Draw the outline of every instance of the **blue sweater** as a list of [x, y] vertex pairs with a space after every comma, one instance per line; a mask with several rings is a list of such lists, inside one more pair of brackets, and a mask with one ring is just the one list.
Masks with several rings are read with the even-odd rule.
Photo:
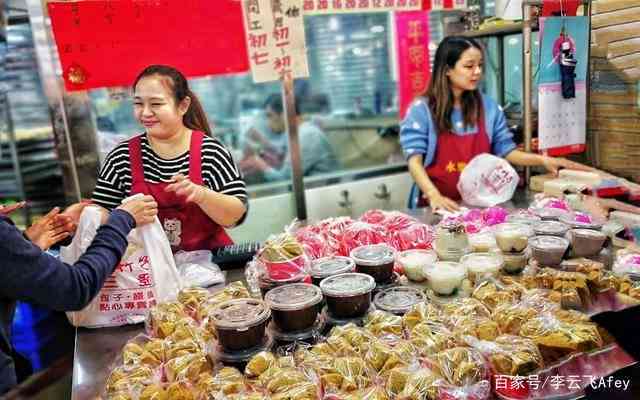
[[0, 282], [0, 394], [7, 392], [16, 384], [16, 376], [11, 352], [10, 329], [15, 309], [15, 300], [26, 301], [58, 311], [74, 311], [83, 309], [97, 294], [120, 261], [128, 245], [127, 235], [135, 227], [135, 222], [131, 215], [122, 210], [114, 210], [106, 223], [99, 228], [91, 245], [74, 265], [66, 264], [46, 253], [26, 239], [8, 217], [0, 216], [0, 260], [2, 260], [2, 278]]
[[[407, 160], [415, 155], [422, 155], [425, 167], [429, 166], [434, 160], [437, 144], [437, 130], [425, 99], [417, 99], [408, 109], [405, 117], [400, 126], [400, 143]], [[517, 147], [513, 140], [513, 135], [508, 126], [503, 112], [499, 105], [489, 96], [482, 95], [485, 124], [485, 128], [491, 147], [492, 154], [503, 158]], [[468, 126], [465, 130], [461, 110], [454, 108], [451, 117], [452, 126], [455, 134], [460, 136], [478, 133], [477, 126]], [[419, 192], [414, 183], [409, 200], [409, 208], [415, 208]]]

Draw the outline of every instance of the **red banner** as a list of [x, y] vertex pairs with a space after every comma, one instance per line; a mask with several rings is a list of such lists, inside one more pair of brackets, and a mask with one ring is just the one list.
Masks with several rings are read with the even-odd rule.
[[48, 6], [52, 27], [62, 66], [66, 89], [71, 91], [103, 87], [131, 85], [138, 73], [149, 64], [167, 64], [175, 67], [189, 77], [244, 72], [249, 70], [242, 16], [241, 2], [236, 0], [121, 0], [50, 2]]
[[543, 0], [542, 16], [576, 16], [578, 7], [582, 2], [579, 0]]
[[428, 19], [429, 13], [424, 11], [407, 12], [395, 13], [398, 56], [398, 65], [399, 77], [398, 81], [400, 98], [400, 119], [404, 118], [406, 110], [415, 97], [425, 91], [430, 78], [429, 35], [429, 23]]

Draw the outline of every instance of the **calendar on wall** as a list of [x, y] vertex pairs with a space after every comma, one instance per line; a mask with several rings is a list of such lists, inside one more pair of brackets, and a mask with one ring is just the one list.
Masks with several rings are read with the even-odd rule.
[[540, 19], [540, 52], [538, 76], [538, 127], [539, 149], [547, 154], [556, 156], [584, 152], [586, 148], [586, 87], [588, 56], [587, 47], [589, 43], [588, 17], [550, 17]]
[[585, 148], [586, 136], [586, 85], [582, 82], [576, 84], [575, 99], [564, 99], [560, 94], [561, 88], [559, 83], [541, 84], [538, 89], [539, 99], [539, 148], [547, 152], [551, 155], [559, 155], [583, 152]]

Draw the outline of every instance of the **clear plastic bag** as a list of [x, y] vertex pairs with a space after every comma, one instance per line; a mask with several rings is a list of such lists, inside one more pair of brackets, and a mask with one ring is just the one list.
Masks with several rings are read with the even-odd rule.
[[480, 207], [491, 207], [507, 201], [511, 199], [517, 187], [519, 180], [518, 174], [508, 161], [490, 154], [483, 153], [473, 158], [462, 171], [457, 187], [461, 195], [464, 202], [470, 205]]
[[225, 283], [225, 276], [217, 264], [212, 262], [212, 253], [208, 250], [198, 250], [189, 252], [179, 251], [174, 256], [176, 267], [182, 279], [184, 286], [189, 287], [206, 287]]

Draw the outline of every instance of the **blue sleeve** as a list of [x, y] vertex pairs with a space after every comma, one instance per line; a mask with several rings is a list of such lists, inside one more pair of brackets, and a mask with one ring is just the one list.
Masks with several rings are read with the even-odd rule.
[[491, 135], [491, 141], [492, 153], [497, 156], [502, 157], [506, 156], [517, 147], [513, 139], [513, 134], [507, 124], [506, 118], [504, 113], [497, 103], [492, 99], [487, 96], [484, 96], [485, 111], [487, 128], [490, 129]]
[[59, 311], [70, 311], [81, 310], [94, 298], [102, 287], [106, 279], [113, 271], [118, 264], [127, 248], [127, 234], [134, 228], [135, 222], [131, 215], [121, 210], [114, 210], [106, 223], [98, 229], [96, 236], [87, 250], [74, 265], [69, 265], [46, 253], [23, 237], [22, 233], [5, 218], [0, 219], [0, 256], [3, 260], [3, 277], [0, 281], [0, 294], [6, 298], [31, 302]]
[[404, 119], [400, 125], [400, 143], [406, 160], [417, 154], [427, 155], [428, 149], [428, 142], [431, 118], [428, 110], [423, 101], [417, 99], [409, 108]]

